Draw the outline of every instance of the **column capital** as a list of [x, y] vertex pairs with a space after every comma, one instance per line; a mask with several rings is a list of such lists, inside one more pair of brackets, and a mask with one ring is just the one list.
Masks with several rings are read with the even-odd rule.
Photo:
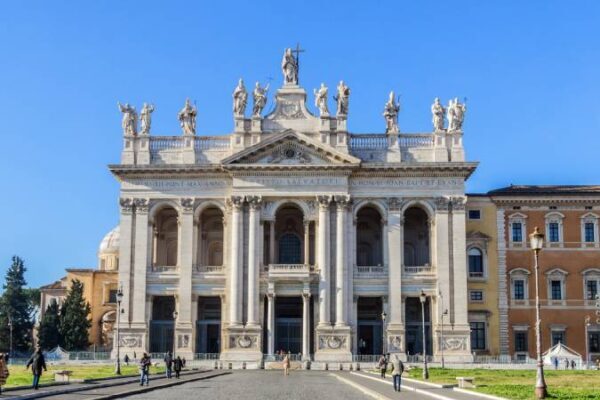
[[462, 196], [451, 197], [450, 202], [453, 211], [464, 211], [465, 209], [466, 202], [466, 198]]
[[316, 199], [319, 205], [320, 210], [328, 210], [330, 204], [332, 200], [332, 196], [330, 195], [318, 195], [317, 194]]
[[402, 207], [403, 202], [401, 198], [392, 197], [387, 199], [387, 203], [388, 205], [389, 211], [400, 211]]
[[434, 200], [437, 212], [446, 212], [448, 211], [450, 202], [448, 198], [444, 197], [436, 197]]
[[193, 210], [194, 203], [194, 199], [192, 198], [181, 198], [180, 200], [180, 204], [182, 209], [184, 213], [191, 213]]
[[134, 198], [133, 201], [135, 208], [136, 212], [139, 213], [147, 213], [149, 208], [149, 204], [148, 199], [144, 198]]
[[345, 210], [350, 206], [352, 202], [351, 197], [350, 195], [337, 195], [333, 198], [335, 198], [337, 209], [341, 211]]
[[121, 213], [126, 214], [131, 214], [133, 209], [133, 199], [131, 198], [120, 198], [119, 200], [120, 210], [121, 208]]
[[227, 201], [227, 205], [233, 209], [238, 211], [242, 208], [244, 201], [244, 197], [242, 196], [231, 196]]
[[251, 210], [254, 211], [259, 210], [261, 206], [262, 202], [262, 196], [246, 196], [246, 199], [249, 204]]

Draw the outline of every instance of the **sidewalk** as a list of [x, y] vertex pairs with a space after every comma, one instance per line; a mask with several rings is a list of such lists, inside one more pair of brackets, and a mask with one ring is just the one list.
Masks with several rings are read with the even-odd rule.
[[444, 388], [410, 379], [402, 378], [402, 391], [399, 393], [394, 391], [391, 376], [384, 380], [376, 375], [363, 372], [352, 372], [348, 373], [338, 372], [332, 372], [336, 377], [359, 390], [363, 389], [370, 397], [385, 400], [399, 398], [413, 400], [481, 400], [489, 397], [475, 393], [474, 394], [456, 391], [451, 388]]
[[225, 371], [209, 370], [203, 370], [199, 371], [187, 371], [181, 374], [182, 378], [178, 380], [174, 378], [169, 380], [162, 374], [156, 374], [150, 377], [150, 386], [139, 387], [139, 377], [133, 376], [111, 379], [100, 380], [64, 385], [41, 387], [36, 392], [30, 388], [15, 390], [3, 391], [0, 397], [0, 399], [32, 399], [39, 398], [82, 399], [99, 398], [98, 396], [109, 395], [115, 393], [131, 392], [133, 394], [143, 391], [149, 390], [181, 384], [187, 382], [204, 379], [222, 374]]

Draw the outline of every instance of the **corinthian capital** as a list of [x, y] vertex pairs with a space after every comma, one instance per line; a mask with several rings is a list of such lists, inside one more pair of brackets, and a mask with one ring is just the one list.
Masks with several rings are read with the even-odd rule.
[[182, 209], [186, 212], [190, 212], [193, 210], [194, 200], [193, 198], [183, 198], [179, 200], [182, 207]]
[[262, 202], [262, 197], [260, 196], [246, 196], [246, 199], [249, 204], [249, 205], [252, 210], [259, 210]]
[[349, 195], [337, 195], [334, 197], [338, 209], [340, 210], [344, 210], [348, 208], [348, 207], [351, 203], [351, 196]]
[[131, 213], [133, 208], [133, 200], [130, 198], [119, 198], [119, 203], [121, 210], [122, 213]]
[[332, 196], [330, 195], [319, 195], [315, 197], [319, 205], [320, 209], [328, 209], [330, 204], [332, 200]]
[[445, 197], [436, 197], [435, 200], [436, 210], [441, 211], [448, 211], [449, 205], [449, 199]]
[[462, 211], [466, 210], [465, 209], [466, 201], [465, 197], [460, 196], [456, 197], [452, 197], [450, 200], [451, 205], [453, 210]]
[[244, 198], [243, 196], [232, 196], [227, 200], [228, 206], [238, 210], [243, 206]]
[[134, 198], [133, 202], [135, 206], [136, 212], [140, 212], [143, 213], [148, 212], [149, 205], [148, 203], [148, 199], [142, 198]]

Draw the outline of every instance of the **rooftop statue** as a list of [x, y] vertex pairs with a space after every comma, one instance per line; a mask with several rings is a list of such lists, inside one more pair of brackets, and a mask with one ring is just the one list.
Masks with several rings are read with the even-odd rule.
[[134, 106], [130, 106], [127, 102], [125, 105], [121, 105], [119, 101], [118, 106], [121, 113], [123, 114], [122, 119], [122, 124], [123, 134], [126, 136], [135, 136], [137, 133], [137, 114]]
[[151, 125], [151, 115], [154, 110], [154, 105], [149, 105], [146, 103], [144, 103], [140, 114], [141, 130], [140, 134], [144, 135], [148, 135], [150, 133]]
[[196, 118], [197, 112], [196, 107], [192, 106], [188, 97], [184, 106], [178, 114], [178, 118], [180, 122], [184, 135], [195, 135], [196, 129]]
[[431, 107], [432, 116], [432, 120], [434, 131], [438, 132], [444, 130], [444, 117], [446, 110], [440, 103], [440, 98], [436, 97]]
[[284, 53], [281, 65], [282, 70], [284, 77], [284, 85], [298, 85], [298, 64], [297, 60], [292, 53], [292, 48], [287, 48]]
[[343, 83], [345, 82], [341, 81], [337, 87], [337, 95], [333, 97], [337, 103], [337, 116], [346, 116], [348, 113], [349, 100], [350, 90], [348, 86]]
[[461, 131], [466, 111], [466, 104], [459, 103], [458, 98], [453, 99], [455, 100], [450, 100], [448, 107], [447, 113], [448, 123], [448, 131], [451, 132], [457, 131]]
[[269, 83], [263, 89], [257, 81], [253, 93], [254, 106], [253, 107], [253, 116], [260, 116], [266, 104], [267, 100], [267, 94], [269, 87]]
[[235, 116], [244, 116], [247, 103], [247, 99], [248, 95], [242, 79], [239, 79], [238, 84], [234, 90], [233, 95], [233, 112]]
[[398, 125], [398, 115], [400, 108], [399, 102], [397, 103], [394, 96], [394, 92], [392, 90], [389, 95], [389, 98], [385, 105], [383, 115], [385, 119], [386, 123], [386, 133], [395, 133], [399, 132]]
[[315, 105], [319, 110], [321, 116], [329, 115], [328, 107], [327, 103], [328, 89], [323, 82], [319, 89], [314, 89], [315, 101]]

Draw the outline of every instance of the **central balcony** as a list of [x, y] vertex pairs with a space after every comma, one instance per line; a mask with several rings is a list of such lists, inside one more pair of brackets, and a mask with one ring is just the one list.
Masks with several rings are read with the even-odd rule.
[[387, 277], [387, 266], [383, 265], [371, 266], [356, 266], [355, 264], [354, 271], [354, 276], [357, 278], [369, 279], [371, 278], [375, 279]]
[[306, 280], [310, 279], [310, 275], [312, 272], [316, 272], [314, 266], [307, 264], [268, 264], [268, 275], [269, 279], [288, 280]]
[[419, 277], [427, 277], [435, 275], [435, 268], [428, 264], [418, 266], [403, 266], [403, 272], [405, 275]]

